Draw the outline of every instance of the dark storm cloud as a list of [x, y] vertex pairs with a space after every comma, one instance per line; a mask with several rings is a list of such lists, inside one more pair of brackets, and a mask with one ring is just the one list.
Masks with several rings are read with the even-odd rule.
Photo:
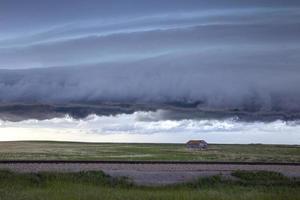
[[[257, 111], [299, 111], [299, 104], [300, 94], [298, 88], [299, 75], [297, 69], [293, 66], [289, 66], [284, 70], [280, 69], [282, 62], [268, 67], [275, 69], [271, 70], [261, 66], [269, 65], [267, 60], [262, 65], [252, 60], [253, 68], [239, 67], [242, 61], [219, 65], [219, 59], [208, 63], [198, 54], [185, 56], [179, 55], [167, 55], [141, 61], [117, 64], [100, 64], [86, 68], [79, 67], [38, 69], [30, 70], [2, 71], [0, 75], [1, 80], [0, 87], [1, 99], [6, 102], [39, 102], [54, 103], [75, 101], [82, 102], [109, 101], [122, 102], [154, 102], [158, 103], [165, 102], [199, 102], [200, 108], [215, 109], [237, 109]], [[223, 54], [229, 61], [237, 52], [231, 51]], [[281, 60], [275, 56], [274, 60]], [[272, 57], [267, 55], [263, 57]], [[276, 51], [273, 55], [277, 55]]]
[[27, 1], [21, 4], [14, 1], [0, 1], [0, 24], [5, 30], [0, 35], [0, 76], [0, 101], [4, 103], [24, 102], [29, 103], [111, 102], [184, 103], [196, 105], [200, 109], [269, 112], [282, 112], [291, 113], [300, 111], [300, 91], [297, 87], [300, 83], [300, 12], [299, 1], [252, 1], [248, 3], [241, 1], [201, 1], [153, 1], [149, 2], [135, 1], [123, 1], [119, 3], [99, 1], [50, 1]]

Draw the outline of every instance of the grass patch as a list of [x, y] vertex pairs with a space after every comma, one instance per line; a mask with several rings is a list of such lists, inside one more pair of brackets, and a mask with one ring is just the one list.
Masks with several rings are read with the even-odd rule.
[[22, 184], [26, 186], [37, 186], [39, 187], [46, 186], [50, 183], [56, 182], [57, 183], [63, 183], [67, 182], [88, 185], [100, 185], [104, 186], [104, 185], [108, 186], [117, 187], [115, 186], [129, 187], [134, 184], [126, 177], [122, 177], [114, 178], [107, 175], [101, 171], [85, 171], [73, 173], [44, 172], [36, 173], [15, 173], [8, 170], [0, 170], [0, 183], [7, 184], [15, 184], [19, 185]]
[[[201, 199], [210, 200], [248, 200], [252, 199], [261, 200], [273, 200], [277, 199], [288, 200], [295, 200], [300, 199], [300, 187], [297, 181], [283, 176], [265, 172], [260, 173], [256, 172], [246, 174], [240, 171], [235, 173], [243, 182], [225, 179], [220, 176], [216, 176], [201, 178], [191, 183], [187, 183], [168, 186], [150, 187], [133, 185], [127, 178], [113, 178], [101, 172], [96, 171], [73, 173], [56, 173], [52, 172], [34, 173], [15, 173], [8, 171], [0, 171], [0, 200], [63, 200], [67, 199], [78, 200], [82, 200], [86, 199], [91, 200], [121, 200], [125, 199], [138, 200], [197, 200]], [[267, 183], [276, 181], [286, 180], [284, 184], [278, 185], [271, 185]], [[245, 185], [244, 182], [246, 182], [260, 181], [264, 179], [264, 184], [253, 184]]]
[[282, 174], [278, 172], [266, 171], [248, 171], [238, 170], [234, 172], [231, 175], [240, 179], [248, 181], [285, 181], [289, 180], [287, 177]]
[[236, 171], [231, 174], [232, 176], [237, 178], [239, 180], [237, 181], [240, 185], [244, 185], [267, 186], [273, 186], [277, 185], [278, 186], [283, 185], [293, 187], [300, 186], [300, 182], [299, 179], [295, 178], [289, 178], [278, 172], [266, 171], [247, 171], [239, 170], [237, 171]]

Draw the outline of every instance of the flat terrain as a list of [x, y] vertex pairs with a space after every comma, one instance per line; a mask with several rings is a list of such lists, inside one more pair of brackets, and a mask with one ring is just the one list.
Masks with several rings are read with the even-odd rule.
[[77, 200], [81, 200], [85, 199], [92, 200], [119, 200], [123, 199], [138, 200], [234, 200], [296, 200], [300, 199], [300, 183], [298, 179], [291, 179], [275, 172], [251, 172], [237, 171], [231, 174], [237, 179], [233, 180], [226, 180], [219, 176], [215, 176], [207, 178], [201, 178], [189, 183], [180, 184], [168, 186], [157, 186], [153, 187], [145, 186], [137, 186], [133, 184], [125, 178], [113, 178], [101, 172], [59, 173], [51, 173], [47, 172], [39, 173], [27, 173], [23, 174], [6, 171], [0, 171], [0, 200], [64, 200], [68, 199]]
[[[216, 200], [248, 200], [252, 199], [261, 200], [300, 200], [300, 165], [287, 165], [283, 164], [271, 165], [261, 164], [257, 165], [229, 164], [166, 164], [90, 163], [9, 163], [1, 162], [0, 167], [0, 200], [63, 200], [67, 199], [112, 200], [126, 199], [137, 200], [154, 200], [158, 199], [169, 200], [191, 200], [195, 199]], [[300, 162], [300, 146], [273, 145], [223, 145], [211, 144], [207, 150], [199, 151], [188, 151], [183, 144], [111, 144], [89, 143], [51, 142], [0, 142], [0, 160], [82, 160], [144, 160], [151, 161], [155, 160], [170, 161], [236, 161], [291, 162]]]
[[209, 144], [209, 149], [200, 151], [198, 150], [188, 150], [184, 144], [136, 144], [87, 143], [59, 142], [0, 142], [0, 160], [141, 160], [150, 161], [154, 160], [171, 161], [245, 161], [252, 162], [256, 161], [261, 162], [300, 162], [300, 145], [263, 145], [259, 144], [239, 145], [235, 144], [231, 145], [219, 144]]

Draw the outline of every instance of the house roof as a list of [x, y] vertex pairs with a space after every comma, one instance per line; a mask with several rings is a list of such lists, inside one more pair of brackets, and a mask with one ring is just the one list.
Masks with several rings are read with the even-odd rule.
[[191, 140], [186, 143], [188, 144], [198, 144], [203, 143], [207, 144], [206, 141], [202, 140]]

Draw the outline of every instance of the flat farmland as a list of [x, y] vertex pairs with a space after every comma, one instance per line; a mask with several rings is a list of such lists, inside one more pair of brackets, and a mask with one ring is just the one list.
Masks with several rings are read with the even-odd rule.
[[190, 150], [186, 148], [185, 144], [152, 144], [98, 143], [57, 142], [39, 141], [21, 141], [17, 142], [0, 142], [0, 160], [126, 160], [133, 161], [137, 160], [142, 161], [226, 161], [249, 162], [300, 162], [300, 145], [273, 145], [251, 144], [246, 145], [240, 144], [210, 144], [207, 150]]

